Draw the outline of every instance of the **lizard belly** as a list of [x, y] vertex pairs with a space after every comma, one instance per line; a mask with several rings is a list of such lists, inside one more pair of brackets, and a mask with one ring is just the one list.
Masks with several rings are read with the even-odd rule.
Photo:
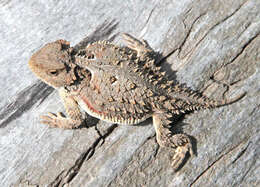
[[80, 107], [86, 112], [90, 115], [96, 118], [100, 119], [109, 123], [114, 123], [128, 125], [134, 125], [144, 121], [151, 116], [144, 116], [143, 118], [139, 119], [135, 119], [135, 118], [131, 116], [123, 119], [119, 117], [110, 115], [106, 112], [102, 111], [96, 107], [95, 108], [95, 104], [93, 103], [85, 97], [80, 97], [77, 101]]

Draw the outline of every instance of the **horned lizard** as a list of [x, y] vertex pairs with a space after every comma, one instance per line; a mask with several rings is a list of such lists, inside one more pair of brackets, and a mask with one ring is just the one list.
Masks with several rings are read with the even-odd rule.
[[64, 103], [68, 117], [64, 117], [61, 113], [54, 114], [49, 112], [47, 116], [41, 116], [42, 122], [53, 127], [66, 128], [78, 128], [84, 121], [80, 108], [92, 116], [111, 123], [131, 125], [140, 123], [148, 118], [152, 117], [154, 126], [156, 133], [156, 139], [160, 146], [165, 147], [176, 148], [172, 161], [173, 168], [176, 169], [181, 165], [186, 154], [193, 154], [190, 138], [185, 134], [174, 134], [170, 132], [169, 127], [173, 116], [190, 111], [217, 107], [232, 103], [242, 98], [244, 94], [239, 95], [233, 99], [220, 101], [216, 101], [173, 81], [169, 81], [163, 72], [155, 64], [155, 52], [145, 40], [139, 40], [128, 34], [124, 33], [123, 36], [127, 46], [121, 47], [106, 41], [100, 41], [89, 44], [86, 48], [76, 51], [66, 40], [58, 40], [45, 46], [34, 54], [29, 61], [29, 66], [34, 73], [44, 82], [57, 89]]

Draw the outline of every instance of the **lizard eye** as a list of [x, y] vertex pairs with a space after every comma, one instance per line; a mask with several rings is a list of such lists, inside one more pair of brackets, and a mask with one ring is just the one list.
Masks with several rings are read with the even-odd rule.
[[58, 71], [56, 70], [51, 70], [48, 72], [52, 75], [56, 75], [54, 76], [58, 75]]

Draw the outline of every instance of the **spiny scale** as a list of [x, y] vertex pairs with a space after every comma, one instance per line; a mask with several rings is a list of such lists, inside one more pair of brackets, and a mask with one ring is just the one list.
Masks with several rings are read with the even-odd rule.
[[[116, 63], [113, 64], [117, 65], [121, 65], [123, 64], [118, 62], [123, 61], [127, 68], [128, 68], [138, 76], [149, 84], [150, 84], [150, 89], [148, 89], [147, 94], [148, 97], [158, 97], [155, 95], [168, 94], [167, 100], [172, 100], [171, 104], [168, 109], [169, 110], [176, 114], [183, 113], [186, 111], [198, 110], [208, 108], [212, 108], [220, 106], [231, 103], [239, 99], [245, 95], [242, 94], [235, 98], [229, 101], [217, 101], [210, 99], [198, 92], [190, 89], [171, 80], [169, 81], [166, 76], [165, 72], [161, 71], [161, 67], [155, 66], [155, 59], [150, 58], [149, 55], [143, 60], [137, 57], [136, 51], [130, 49], [125, 47], [119, 47], [109, 42], [103, 41], [97, 41], [88, 46], [96, 48], [112, 49], [114, 55], [118, 53], [118, 59], [114, 59]], [[150, 101], [157, 102], [164, 102], [160, 99], [150, 99]], [[154, 106], [160, 106], [156, 102]], [[131, 88], [134, 89], [135, 85]], [[157, 91], [160, 94], [156, 94]], [[179, 101], [176, 103], [176, 99]], [[134, 105], [136, 103], [130, 103]]]

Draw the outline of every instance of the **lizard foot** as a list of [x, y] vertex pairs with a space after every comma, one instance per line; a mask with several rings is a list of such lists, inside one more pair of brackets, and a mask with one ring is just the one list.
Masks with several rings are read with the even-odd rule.
[[52, 127], [57, 128], [71, 129], [76, 127], [80, 126], [81, 122], [80, 120], [75, 120], [68, 118], [64, 117], [62, 113], [60, 112], [56, 114], [53, 113], [49, 113], [45, 116], [40, 116], [41, 120], [41, 123], [46, 124]]
[[153, 51], [149, 45], [145, 40], [141, 40], [141, 41], [126, 33], [123, 33], [122, 35], [125, 42], [126, 42], [127, 46], [128, 47], [133, 50], [137, 51], [138, 56], [141, 57], [145, 56], [146, 54], [151, 52]]
[[174, 170], [178, 170], [181, 165], [182, 164], [187, 153], [189, 153], [191, 157], [194, 154], [192, 149], [192, 145], [188, 136], [184, 134], [177, 134], [175, 135], [174, 135], [170, 138], [172, 143], [175, 146], [177, 146], [175, 153], [172, 159], [172, 164], [171, 164], [174, 169]]

